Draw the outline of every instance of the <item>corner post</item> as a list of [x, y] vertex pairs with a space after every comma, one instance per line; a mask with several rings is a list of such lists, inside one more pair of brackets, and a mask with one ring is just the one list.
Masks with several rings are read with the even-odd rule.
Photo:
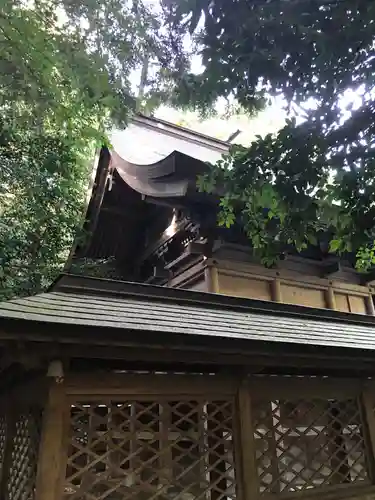
[[216, 262], [209, 259], [206, 264], [205, 271], [205, 276], [206, 288], [208, 292], [213, 293], [219, 293], [219, 283], [218, 270], [216, 266]]
[[330, 283], [328, 288], [325, 292], [326, 304], [329, 309], [335, 310], [337, 309], [336, 304], [336, 300], [332, 285], [332, 283]]
[[282, 295], [281, 284], [279, 276], [279, 273], [277, 273], [277, 277], [271, 282], [271, 293], [272, 301], [279, 303], [283, 302], [282, 301]]
[[259, 496], [257, 468], [255, 449], [255, 443], [253, 423], [253, 415], [250, 391], [246, 380], [243, 380], [240, 384], [237, 397], [238, 405], [239, 431], [239, 448], [241, 465], [240, 470], [241, 477], [242, 495], [243, 500], [256, 500]]
[[367, 460], [371, 482], [375, 484], [375, 420], [374, 409], [375, 405], [374, 394], [374, 387], [371, 383], [371, 387], [365, 387], [361, 395], [360, 403], [362, 422], [364, 429], [365, 445], [367, 453]]
[[62, 496], [62, 485], [64, 470], [63, 470], [66, 452], [64, 438], [67, 421], [67, 410], [69, 409], [65, 391], [64, 383], [54, 378], [50, 381], [50, 384], [48, 396], [43, 418], [36, 483], [36, 493], [35, 500], [61, 500]]
[[368, 315], [375, 316], [375, 310], [373, 298], [371, 294], [371, 292], [366, 298], [366, 310]]

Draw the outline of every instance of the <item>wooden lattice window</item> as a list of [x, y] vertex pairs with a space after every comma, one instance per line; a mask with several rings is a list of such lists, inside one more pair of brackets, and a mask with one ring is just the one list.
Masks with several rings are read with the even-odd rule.
[[213, 500], [236, 499], [236, 487], [233, 446], [233, 428], [234, 406], [231, 400], [219, 400], [196, 399], [182, 400], [165, 398], [154, 401], [139, 399], [102, 401], [76, 402], [71, 406], [70, 443], [64, 492], [65, 498], [85, 500], [162, 500], [176, 499], [183, 500]]
[[255, 405], [254, 418], [254, 433], [258, 474], [261, 493], [271, 493], [292, 492], [335, 485], [364, 484], [368, 479], [363, 428], [361, 418], [360, 405], [356, 398], [350, 399], [327, 399], [314, 398], [310, 399], [262, 401]]
[[40, 410], [36, 408], [15, 413], [15, 422], [13, 422], [13, 436], [10, 441], [7, 441], [6, 446], [11, 446], [11, 452], [9, 456], [9, 463], [4, 463], [4, 470], [6, 477], [6, 486], [4, 489], [6, 493], [6, 500], [34, 500], [35, 496], [35, 484], [39, 450], [41, 431], [42, 414]]

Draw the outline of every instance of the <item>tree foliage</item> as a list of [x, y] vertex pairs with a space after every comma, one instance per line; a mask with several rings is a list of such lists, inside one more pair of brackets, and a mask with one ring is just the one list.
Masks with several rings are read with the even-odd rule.
[[[240, 219], [256, 250], [268, 264], [273, 262], [277, 256], [295, 247], [299, 250], [316, 243], [322, 232], [330, 232], [330, 253], [353, 254], [358, 268], [364, 270], [375, 264], [375, 188], [374, 109], [375, 3], [368, 0], [284, 0], [271, 2], [262, 0], [177, 0], [169, 3], [169, 25], [172, 34], [175, 25], [186, 25], [193, 34], [203, 59], [204, 71], [198, 75], [189, 75], [176, 87], [181, 99], [194, 100], [195, 96], [203, 103], [212, 96], [235, 96], [242, 106], [252, 110], [260, 98], [269, 95], [283, 95], [289, 109], [299, 120], [291, 119], [278, 134], [258, 139], [247, 148], [236, 147], [200, 182], [202, 190], [214, 190], [219, 183], [227, 192], [221, 201], [220, 223], [229, 226]], [[347, 97], [355, 95], [355, 103]]]
[[147, 58], [154, 64], [153, 81], [148, 85], [142, 105], [146, 104], [158, 79], [164, 78], [163, 69], [167, 64], [170, 69], [173, 64], [160, 28], [160, 23], [157, 17], [138, 0], [91, 1], [57, 0], [14, 1], [0, 0], [0, 297], [39, 292], [62, 269], [81, 219], [96, 146], [107, 140], [105, 133], [113, 124], [124, 125], [137, 104], [130, 76]]
[[0, 245], [0, 296], [4, 298], [38, 292], [51, 282], [61, 270], [65, 262], [82, 214], [85, 189], [87, 185], [87, 166], [81, 150], [77, 149], [71, 141], [60, 138], [57, 133], [39, 134], [33, 128], [29, 132], [24, 128], [11, 128], [1, 120], [0, 149], [1, 174]]

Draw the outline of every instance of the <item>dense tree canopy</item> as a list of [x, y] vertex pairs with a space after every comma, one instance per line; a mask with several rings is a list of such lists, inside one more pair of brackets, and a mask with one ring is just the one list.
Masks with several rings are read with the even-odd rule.
[[270, 263], [282, 253], [295, 246], [299, 250], [316, 243], [320, 232], [329, 231], [331, 236], [330, 251], [334, 253], [353, 253], [358, 268], [366, 269], [375, 264], [375, 190], [374, 186], [375, 164], [375, 93], [374, 86], [375, 66], [375, 3], [369, 0], [168, 0], [168, 21], [171, 34], [178, 33], [176, 25], [189, 27], [203, 60], [204, 69], [200, 75], [188, 74], [178, 82], [178, 97], [183, 104], [206, 106], [219, 96], [236, 98], [241, 105], [251, 111], [268, 95], [283, 95], [289, 109], [298, 119], [291, 119], [277, 135], [260, 138], [246, 148], [233, 147], [232, 152], [201, 181], [202, 189], [213, 190], [218, 183], [224, 185], [227, 194], [222, 200], [221, 223], [229, 226], [240, 219], [254, 245], [266, 263]]
[[[36, 292], [44, 287], [62, 269], [81, 219], [95, 153], [96, 146], [106, 140], [105, 131], [115, 123], [123, 125], [138, 104], [130, 76], [147, 59], [153, 70], [153, 80], [146, 88], [140, 106], [147, 105], [148, 97], [154, 97], [158, 79], [164, 78], [163, 67], [173, 68], [172, 52], [161, 34], [159, 18], [137, 0], [86, 1], [62, 0], [36, 0], [32, 2], [0, 0], [0, 297]], [[164, 97], [159, 93], [156, 100]]]
[[49, 284], [62, 268], [67, 257], [67, 251], [71, 245], [77, 224], [82, 215], [82, 199], [87, 183], [87, 170], [79, 153], [70, 141], [61, 140], [56, 133], [39, 134], [32, 129], [28, 132], [25, 128], [5, 128], [1, 119], [0, 150], [2, 192], [0, 192], [1, 205], [0, 220], [0, 296], [6, 298], [16, 294], [26, 294], [39, 291]]
[[[155, 14], [151, 2], [136, 0], [85, 1], [68, 0], [0, 1], [0, 295], [36, 292], [59, 271], [67, 256], [83, 207], [95, 146], [105, 140], [105, 130], [115, 122], [123, 124], [137, 107], [152, 107], [165, 100], [208, 112], [219, 96], [232, 100], [251, 113], [263, 107], [269, 96], [282, 95], [293, 118], [277, 134], [259, 138], [247, 147], [236, 147], [200, 181], [201, 188], [209, 191], [224, 184], [226, 195], [222, 198], [219, 222], [227, 227], [239, 220], [265, 263], [271, 263], [283, 252], [317, 244], [321, 233], [330, 234], [330, 252], [351, 253], [359, 269], [367, 269], [375, 263], [375, 229], [374, 78], [375, 2], [365, 0], [162, 0], [162, 10]], [[188, 72], [187, 30], [193, 35], [194, 45], [202, 58], [203, 70], [199, 75]], [[149, 77], [143, 81], [141, 99], [135, 95], [130, 76], [146, 63]]]

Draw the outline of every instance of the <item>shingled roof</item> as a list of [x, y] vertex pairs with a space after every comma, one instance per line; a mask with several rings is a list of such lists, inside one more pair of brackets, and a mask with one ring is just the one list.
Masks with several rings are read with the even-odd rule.
[[237, 340], [295, 345], [303, 345], [375, 351], [375, 318], [303, 307], [230, 297], [212, 294], [130, 283], [63, 275], [50, 291], [31, 297], [16, 299], [0, 304], [0, 328], [3, 321], [16, 321], [21, 320], [33, 323], [37, 322], [53, 325], [65, 325], [87, 327], [100, 327], [117, 331], [148, 332], [191, 337], [222, 338]]

